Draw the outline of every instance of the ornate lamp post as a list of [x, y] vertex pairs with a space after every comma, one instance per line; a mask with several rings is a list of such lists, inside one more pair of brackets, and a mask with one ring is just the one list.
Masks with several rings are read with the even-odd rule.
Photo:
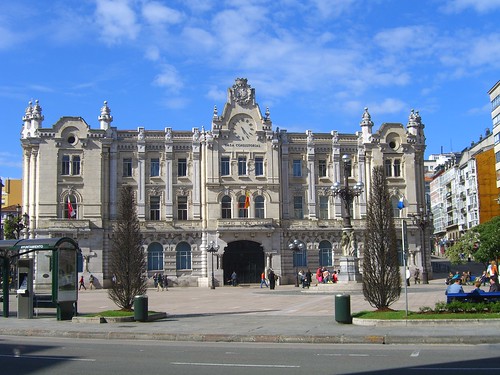
[[26, 213], [22, 215], [21, 214], [21, 207], [22, 206], [18, 205], [16, 206], [17, 216], [15, 217], [11, 214], [9, 215], [9, 219], [10, 219], [14, 222], [13, 226], [13, 230], [16, 234], [16, 239], [20, 239], [20, 234], [24, 229], [28, 229], [29, 221], [29, 215]]
[[208, 247], [207, 252], [211, 253], [212, 257], [211, 268], [212, 268], [211, 277], [212, 281], [211, 282], [211, 289], [215, 289], [215, 285], [214, 268], [214, 253], [218, 252], [219, 248], [219, 246], [216, 242], [212, 240], [209, 244], [209, 249]]
[[351, 206], [355, 197], [359, 197], [363, 193], [364, 185], [360, 180], [351, 188], [348, 180], [350, 174], [351, 162], [349, 155], [343, 155], [342, 159], [344, 171], [343, 180], [343, 184], [336, 182], [332, 185], [331, 190], [334, 196], [340, 198], [344, 206], [343, 215], [343, 227], [341, 244], [342, 246], [343, 256], [341, 259], [341, 272], [339, 276], [339, 281], [359, 281], [360, 277], [357, 265], [357, 243], [351, 221]]
[[[303, 242], [297, 239], [294, 240], [294, 241], [289, 244], [289, 249], [295, 254], [298, 252], [303, 252], [301, 251], [305, 250], [306, 246]], [[294, 256], [295, 276], [295, 287], [299, 287], [298, 270], [298, 268], [296, 256]]]
[[426, 231], [427, 227], [431, 226], [433, 221], [433, 215], [431, 211], [420, 207], [417, 213], [411, 214], [409, 215], [412, 219], [414, 225], [418, 226], [420, 228], [421, 236], [421, 243], [422, 271], [422, 284], [428, 284], [427, 254], [426, 249]]

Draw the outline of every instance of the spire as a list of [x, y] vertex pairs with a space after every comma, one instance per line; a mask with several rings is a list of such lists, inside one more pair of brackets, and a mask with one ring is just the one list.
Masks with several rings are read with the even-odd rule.
[[360, 123], [360, 125], [362, 129], [362, 140], [365, 144], [366, 143], [371, 141], [372, 129], [372, 128], [374, 124], [368, 111], [368, 107], [364, 107], [364, 112], [362, 116], [362, 120]]
[[101, 112], [98, 118], [98, 119], [100, 123], [100, 128], [103, 130], [108, 130], [110, 126], [110, 124], [113, 120], [113, 118], [110, 114], [111, 111], [107, 104], [109, 102], [105, 101], [104, 100], [104, 104], [101, 108]]

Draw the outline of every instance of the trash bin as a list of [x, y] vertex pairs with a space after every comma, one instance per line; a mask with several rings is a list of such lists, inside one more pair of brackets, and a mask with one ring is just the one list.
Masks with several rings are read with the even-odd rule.
[[144, 322], [148, 320], [148, 296], [146, 295], [139, 295], [134, 297], [134, 320]]
[[338, 323], [351, 324], [352, 322], [351, 312], [350, 305], [350, 295], [346, 294], [339, 294], [335, 296], [335, 319]]

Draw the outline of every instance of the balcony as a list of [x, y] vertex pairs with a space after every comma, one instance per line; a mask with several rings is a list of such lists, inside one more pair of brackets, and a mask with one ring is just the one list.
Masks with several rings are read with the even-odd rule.
[[264, 230], [268, 231], [270, 230], [274, 230], [275, 224], [273, 218], [265, 218], [261, 219], [255, 218], [236, 218], [232, 219], [221, 219], [217, 220], [217, 230], [231, 230], [235, 231], [244, 230]]

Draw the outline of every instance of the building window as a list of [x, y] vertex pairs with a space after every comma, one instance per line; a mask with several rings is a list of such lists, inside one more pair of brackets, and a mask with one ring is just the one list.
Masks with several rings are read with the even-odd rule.
[[179, 196], [177, 197], [178, 207], [178, 215], [177, 219], [180, 220], [187, 220], [188, 208], [187, 196]]
[[308, 250], [304, 249], [301, 251], [294, 251], [293, 254], [293, 267], [306, 267], [307, 265], [307, 251]]
[[302, 175], [302, 162], [300, 159], [296, 159], [294, 160], [293, 161], [293, 177], [301, 177]]
[[182, 177], [187, 176], [187, 159], [185, 158], [182, 158], [178, 159], [178, 165], [177, 163], [178, 168], [176, 169], [178, 169], [177, 174], [178, 172], [178, 176]]
[[62, 159], [61, 174], [64, 175], [70, 175], [70, 156], [68, 155], [63, 155]]
[[71, 156], [69, 155], [63, 155], [62, 157], [61, 170], [61, 175], [80, 175], [81, 170], [80, 169], [80, 156], [76, 155]]
[[294, 218], [297, 219], [303, 219], [303, 203], [302, 196], [294, 196], [293, 200], [294, 202]]
[[222, 157], [221, 160], [221, 164], [220, 168], [221, 172], [221, 176], [226, 176], [230, 175], [230, 158], [228, 157]]
[[160, 162], [158, 158], [152, 158], [150, 161], [150, 176], [153, 177], [158, 177], [160, 173]]
[[191, 246], [186, 242], [180, 242], [176, 247], [176, 270], [187, 270], [191, 269]]
[[246, 195], [241, 195], [238, 199], [238, 217], [241, 218], [248, 218], [248, 208], [246, 204]]
[[263, 176], [264, 174], [264, 165], [263, 158], [261, 157], [256, 157], [255, 160], [255, 175], [258, 176]]
[[123, 161], [123, 174], [122, 172], [123, 177], [131, 177], [132, 175], [132, 159], [130, 158], [124, 158]]
[[160, 220], [160, 196], [151, 196], [150, 199], [150, 220]]
[[163, 270], [163, 246], [157, 242], [153, 242], [148, 246], [147, 253], [147, 265], [148, 271], [154, 271]]
[[396, 159], [395, 158], [393, 167], [394, 173], [394, 177], [401, 177], [401, 161], [400, 159]]
[[326, 160], [319, 160], [318, 165], [318, 173], [319, 177], [326, 177], [327, 175], [327, 169]]
[[329, 197], [327, 196], [320, 196], [319, 199], [319, 218], [322, 219], [328, 219]]
[[391, 160], [385, 160], [384, 164], [385, 166], [385, 173], [386, 177], [392, 177], [392, 165]]
[[352, 160], [350, 160], [346, 163], [347, 169], [347, 178], [352, 177]]
[[243, 175], [247, 175], [247, 162], [246, 157], [244, 157], [240, 156], [239, 158], [238, 156], [238, 175], [242, 176]]
[[257, 218], [261, 219], [265, 218], [264, 201], [264, 197], [260, 195], [258, 196], [256, 196], [254, 200], [255, 210], [255, 218]]
[[221, 206], [222, 210], [221, 215], [223, 219], [230, 219], [231, 217], [231, 198], [227, 195], [222, 198]]
[[319, 245], [319, 265], [322, 266], [329, 267], [333, 266], [333, 257], [332, 246], [330, 242], [326, 241], [321, 241]]
[[72, 219], [77, 219], [78, 217], [78, 206], [76, 198], [74, 195], [68, 195], [63, 203], [63, 218]]

